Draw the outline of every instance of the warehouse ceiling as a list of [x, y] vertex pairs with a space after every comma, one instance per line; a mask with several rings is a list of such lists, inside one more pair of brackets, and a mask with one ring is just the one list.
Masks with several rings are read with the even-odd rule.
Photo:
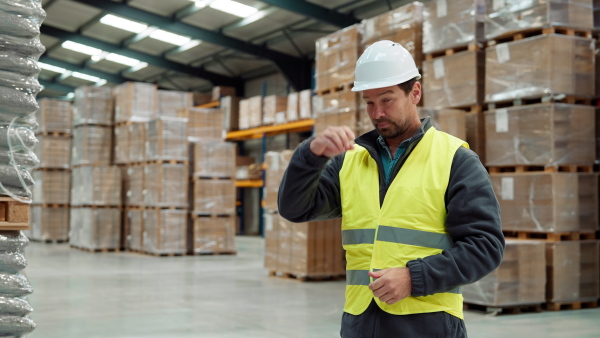
[[83, 85], [114, 85], [129, 81], [155, 82], [160, 88], [187, 91], [208, 91], [215, 85], [235, 86], [243, 95], [243, 83], [248, 80], [280, 72], [296, 90], [310, 88], [315, 49], [315, 40], [343, 28], [410, 2], [405, 0], [394, 1], [368, 0], [194, 0], [44, 0], [42, 4], [48, 15], [41, 28], [41, 41], [47, 48], [40, 60], [40, 83], [45, 87], [38, 97], [71, 97], [75, 87]]

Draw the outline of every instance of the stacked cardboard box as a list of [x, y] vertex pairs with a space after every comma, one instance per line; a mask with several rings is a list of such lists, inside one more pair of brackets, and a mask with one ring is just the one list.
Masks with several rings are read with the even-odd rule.
[[187, 243], [188, 210], [169, 209], [155, 208], [153, 209], [144, 209], [143, 214], [143, 235], [142, 242], [143, 252], [156, 255], [169, 254], [187, 254]]
[[157, 117], [158, 111], [158, 98], [156, 85], [147, 83], [133, 82], [127, 82], [114, 88], [115, 104], [115, 123], [119, 123], [133, 121], [143, 122], [151, 120]]
[[[313, 107], [315, 114], [315, 123], [314, 132], [319, 134], [329, 126], [348, 126], [358, 136], [359, 125], [358, 121], [359, 111], [359, 93], [348, 91], [325, 94], [313, 97]], [[363, 114], [367, 115], [364, 111]]]
[[595, 94], [594, 63], [595, 40], [580, 37], [554, 34], [544, 34], [516, 41], [497, 44], [486, 49], [486, 71], [485, 98], [486, 102], [497, 102], [527, 98], [537, 98], [550, 94], [555, 95], [561, 94], [592, 98]]
[[178, 112], [181, 108], [192, 107], [193, 105], [193, 98], [192, 93], [188, 92], [173, 91], [163, 90], [157, 90], [157, 113], [158, 117], [178, 117]]
[[224, 110], [216, 108], [204, 108], [190, 107], [178, 110], [178, 116], [187, 119], [187, 130], [185, 134], [190, 141], [207, 141], [216, 140], [223, 141], [225, 133], [224, 124]]
[[363, 21], [364, 29], [362, 37], [362, 44], [365, 49], [373, 43], [382, 40], [389, 40], [398, 43], [407, 49], [415, 61], [418, 68], [421, 68], [422, 52], [423, 3], [419, 2], [413, 2], [375, 17]]
[[453, 48], [476, 44], [483, 41], [483, 16], [485, 7], [484, 0], [439, 0], [435, 1], [430, 1], [425, 3], [423, 26], [423, 53], [427, 54]]
[[263, 101], [263, 118], [262, 125], [281, 124], [285, 123], [286, 121], [287, 97], [283, 97], [274, 95], [270, 95], [265, 97]]
[[221, 98], [229, 96], [235, 96], [236, 94], [236, 90], [234, 87], [222, 86], [214, 86], [212, 90], [212, 101], [215, 102], [220, 100]]
[[354, 80], [354, 71], [356, 63], [360, 54], [363, 29], [363, 25], [357, 24], [341, 30], [319, 39], [316, 42], [316, 47], [315, 66], [316, 70], [315, 77], [315, 91], [320, 92], [350, 85]]
[[341, 237], [341, 219], [336, 219], [325, 221], [301, 223], [291, 223], [276, 213], [266, 213], [265, 218], [265, 267], [273, 273], [288, 273], [301, 278], [332, 276], [345, 275], [345, 265]]
[[[466, 117], [467, 113], [463, 110], [447, 108], [448, 109], [437, 109], [418, 107], [418, 113], [420, 118], [430, 117], [430, 120], [433, 126], [438, 130], [445, 132], [458, 138], [464, 140], [467, 138], [466, 121]], [[471, 148], [474, 145], [470, 144]]]
[[224, 125], [224, 129], [228, 132], [232, 131], [239, 130], [240, 110], [240, 98], [233, 96], [226, 96], [221, 98], [220, 103], [220, 108], [223, 113]]
[[300, 120], [309, 119], [313, 117], [312, 110], [312, 91], [308, 89], [298, 92], [290, 93], [288, 97], [286, 115], [287, 122], [292, 122]]
[[121, 246], [121, 208], [122, 202], [121, 169], [112, 165], [114, 122], [113, 110], [114, 102], [110, 87], [81, 87], [76, 90], [74, 102], [73, 137], [71, 164], [73, 168], [70, 198], [70, 245], [77, 248], [94, 251], [103, 250], [118, 250]]
[[192, 226], [189, 233], [192, 239], [191, 244], [191, 251], [196, 254], [211, 253], [235, 253], [234, 238], [236, 231], [236, 189], [235, 185], [236, 163], [236, 148], [235, 144], [222, 141], [210, 141], [194, 142], [192, 147], [193, 151], [193, 175]]
[[546, 272], [546, 249], [544, 241], [522, 240], [507, 240], [503, 260], [498, 268], [477, 282], [467, 285], [462, 288], [465, 303], [496, 307], [539, 304], [545, 303]]
[[586, 30], [594, 26], [592, 12], [594, 8], [591, 0], [537, 0], [524, 2], [517, 0], [506, 0], [500, 1], [486, 0], [485, 31], [485, 35], [487, 39], [493, 39], [504, 35], [521, 31], [524, 28], [540, 28], [552, 25], [557, 26], [579, 28]]
[[264, 208], [273, 212], [278, 210], [278, 195], [279, 187], [284, 175], [285, 171], [294, 152], [291, 150], [285, 150], [281, 152], [266, 152], [265, 157], [266, 170], [265, 173], [265, 183], [263, 196], [264, 198]]
[[66, 241], [69, 237], [69, 210], [71, 182], [70, 160], [71, 156], [71, 136], [73, 113], [71, 102], [66, 101], [47, 99], [42, 99], [39, 103], [40, 107], [36, 114], [39, 126], [36, 135], [39, 141], [35, 146], [34, 151], [40, 162], [32, 174], [33, 178], [36, 183], [33, 188], [31, 215], [31, 228], [26, 235], [31, 239], [45, 242], [52, 241]]

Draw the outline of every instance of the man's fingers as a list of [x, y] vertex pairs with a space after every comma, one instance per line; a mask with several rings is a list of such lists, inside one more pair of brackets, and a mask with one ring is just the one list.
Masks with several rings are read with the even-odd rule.
[[344, 151], [343, 143], [337, 134], [324, 134], [323, 136], [328, 142], [328, 147], [326, 147], [334, 153], [340, 153]]

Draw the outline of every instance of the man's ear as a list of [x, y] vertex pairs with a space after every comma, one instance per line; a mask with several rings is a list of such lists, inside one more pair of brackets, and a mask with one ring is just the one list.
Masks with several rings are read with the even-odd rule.
[[412, 104], [416, 104], [415, 105], [419, 103], [422, 96], [422, 89], [421, 85], [419, 81], [416, 81], [413, 86], [410, 96]]

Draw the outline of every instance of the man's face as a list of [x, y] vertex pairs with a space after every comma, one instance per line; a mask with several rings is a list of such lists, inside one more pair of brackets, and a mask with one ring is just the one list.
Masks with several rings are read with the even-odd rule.
[[411, 95], [406, 95], [397, 85], [388, 87], [368, 90], [363, 91], [363, 99], [367, 105], [367, 112], [371, 121], [381, 136], [385, 138], [395, 138], [406, 132], [409, 126], [409, 118], [412, 111], [411, 108]]

